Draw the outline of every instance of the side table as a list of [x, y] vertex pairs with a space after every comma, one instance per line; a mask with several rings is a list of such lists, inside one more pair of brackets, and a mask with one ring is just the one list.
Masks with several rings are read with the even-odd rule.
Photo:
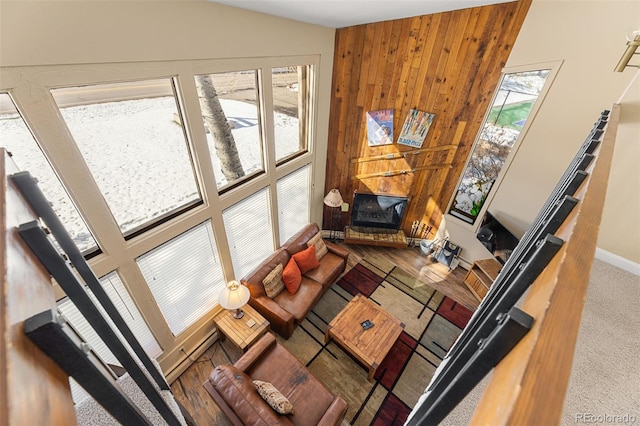
[[467, 287], [480, 302], [485, 296], [502, 268], [502, 266], [496, 259], [484, 259], [475, 261], [467, 273], [464, 279], [464, 282]]
[[234, 362], [256, 341], [270, 329], [270, 325], [268, 321], [247, 303], [242, 309], [244, 316], [239, 319], [235, 319], [231, 310], [223, 310], [214, 316], [213, 320], [219, 333], [219, 338], [231, 359]]

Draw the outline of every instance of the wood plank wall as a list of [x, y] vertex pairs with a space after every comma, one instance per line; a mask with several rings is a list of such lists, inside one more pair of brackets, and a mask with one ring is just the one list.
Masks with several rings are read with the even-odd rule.
[[[351, 205], [355, 191], [411, 197], [402, 229], [408, 234], [414, 220], [429, 223], [436, 229], [454, 191], [507, 59], [532, 0], [519, 1], [343, 28], [336, 31], [325, 192], [333, 188], [339, 188], [345, 202]], [[404, 155], [399, 158], [364, 161], [369, 157], [410, 151], [416, 148], [396, 144], [399, 132], [410, 108], [436, 114], [422, 147], [451, 147], [446, 149]], [[394, 113], [394, 144], [368, 147], [365, 112], [392, 108]], [[356, 176], [388, 172], [410, 171], [417, 168], [422, 170], [389, 176], [361, 177]], [[325, 207], [324, 228], [329, 229], [329, 212]], [[342, 216], [342, 224], [349, 225], [350, 210]]]

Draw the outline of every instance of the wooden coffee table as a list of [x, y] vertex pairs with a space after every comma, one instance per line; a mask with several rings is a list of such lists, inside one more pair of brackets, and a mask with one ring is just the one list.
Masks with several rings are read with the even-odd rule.
[[[329, 324], [325, 334], [325, 344], [332, 339], [356, 358], [369, 369], [368, 380], [372, 381], [376, 370], [404, 329], [404, 324], [383, 310], [377, 305], [359, 293], [345, 307]], [[365, 330], [360, 324], [367, 319], [375, 325]]]

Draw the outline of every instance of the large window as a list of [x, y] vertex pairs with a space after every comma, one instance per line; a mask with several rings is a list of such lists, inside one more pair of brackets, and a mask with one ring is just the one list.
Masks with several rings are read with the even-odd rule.
[[306, 225], [309, 221], [309, 205], [310, 167], [306, 166], [277, 180], [278, 217], [280, 242], [283, 243]]
[[65, 121], [118, 225], [125, 236], [131, 235], [137, 230], [178, 210], [197, 203], [200, 199], [198, 187], [189, 153], [172, 79], [164, 79], [55, 89], [51, 91]]
[[[13, 154], [18, 167], [34, 174], [70, 233], [85, 254], [92, 250], [91, 267], [104, 286], [113, 290], [112, 298], [132, 326], [142, 326], [139, 339], [172, 380], [188, 362], [185, 356], [212, 337], [211, 313], [218, 308], [218, 298], [227, 281], [244, 277], [278, 246], [315, 217], [312, 201], [322, 196], [314, 186], [314, 122], [317, 55], [299, 56], [162, 61], [139, 63], [61, 65], [4, 69], [0, 87], [0, 134], [2, 142]], [[56, 282], [53, 287], [60, 307], [108, 363], [116, 360], [85, 325]]]
[[229, 243], [229, 249], [233, 264], [235, 279], [241, 279], [274, 251], [273, 231], [269, 203], [269, 191], [265, 188], [255, 193], [249, 197], [223, 211], [223, 217]]
[[257, 71], [244, 71], [195, 76], [200, 106], [206, 129], [208, 142], [218, 189], [222, 189], [264, 171], [264, 165], [258, 96]]
[[178, 335], [215, 306], [218, 302], [218, 295], [225, 285], [222, 268], [210, 222], [207, 221], [138, 258], [137, 262], [153, 295], [174, 335]]
[[310, 88], [312, 72], [312, 66], [292, 66], [291, 67], [272, 68], [272, 84], [274, 115], [274, 131], [276, 154], [276, 163], [307, 150], [308, 140], [308, 116], [310, 103]]
[[96, 242], [58, 178], [25, 123], [10, 97], [7, 93], [0, 93], [0, 145], [12, 153], [14, 162], [22, 170], [28, 171], [38, 180], [38, 184], [41, 190], [52, 204], [54, 210], [65, 226], [71, 237], [81, 251], [85, 253], [94, 252], [98, 248]]
[[480, 213], [491, 190], [495, 185], [510, 153], [520, 139], [520, 135], [544, 87], [551, 70], [547, 69], [504, 74], [489, 112], [481, 129], [468, 163], [462, 177], [449, 213], [469, 223], [474, 223]]

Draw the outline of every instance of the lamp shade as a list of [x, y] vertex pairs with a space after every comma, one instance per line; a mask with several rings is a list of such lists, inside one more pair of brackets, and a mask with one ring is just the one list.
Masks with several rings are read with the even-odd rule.
[[334, 188], [330, 190], [328, 194], [325, 196], [323, 201], [325, 205], [329, 206], [330, 207], [339, 207], [343, 204], [343, 200], [339, 190]]
[[235, 310], [240, 308], [246, 304], [250, 297], [249, 289], [245, 286], [240, 284], [240, 282], [233, 280], [228, 283], [226, 288], [219, 294], [219, 302], [222, 307], [229, 310]]

